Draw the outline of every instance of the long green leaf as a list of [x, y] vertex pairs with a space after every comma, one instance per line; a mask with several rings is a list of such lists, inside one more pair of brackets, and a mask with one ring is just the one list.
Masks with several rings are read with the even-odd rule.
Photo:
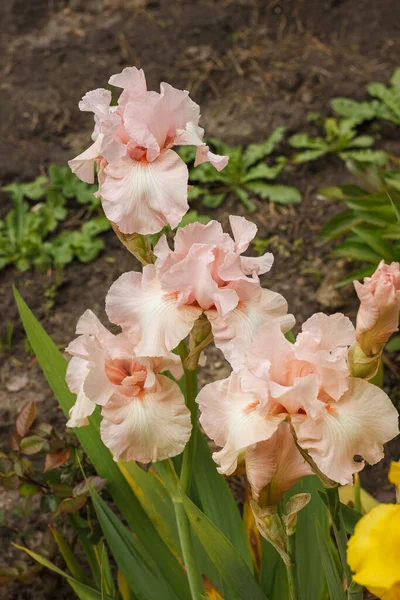
[[322, 489], [322, 485], [317, 476], [309, 476], [304, 478], [293, 487], [285, 496], [284, 503], [293, 495], [299, 493], [311, 493], [311, 499], [308, 505], [299, 512], [296, 531], [296, 556], [297, 574], [300, 588], [303, 594], [304, 600], [309, 599], [318, 600], [323, 599], [326, 591], [326, 584], [322, 566], [320, 553], [318, 549], [318, 545], [315, 528], [315, 518], [318, 518], [325, 536], [329, 538], [329, 526], [327, 510], [318, 493], [318, 489]]
[[266, 597], [257, 583], [251, 571], [236, 549], [222, 533], [186, 495], [182, 495], [182, 501], [187, 515], [192, 527], [209, 556], [213, 562], [226, 586], [238, 595], [239, 599], [266, 600]]
[[260, 584], [263, 591], [270, 600], [289, 600], [289, 592], [286, 568], [282, 559], [278, 553], [268, 541], [263, 538], [262, 539], [261, 571], [260, 578]]
[[254, 568], [250, 548], [241, 516], [238, 507], [226, 481], [224, 477], [217, 472], [208, 444], [203, 435], [199, 435], [197, 440], [195, 461], [194, 482], [202, 510], [217, 528], [221, 531], [237, 550], [250, 569]]
[[[147, 550], [159, 564], [166, 581], [173, 585], [176, 592], [180, 598], [186, 598], [189, 591], [186, 577], [178, 562], [159, 535], [109, 452], [100, 439], [99, 428], [100, 418], [97, 412], [89, 419], [90, 424], [86, 427], [73, 429], [75, 434], [99, 475], [107, 480], [108, 489], [114, 501], [125, 518], [129, 526]], [[75, 395], [70, 392], [65, 381], [67, 362], [51, 339], [34, 316], [18, 292], [14, 290], [15, 296], [21, 317], [30, 343], [37, 357], [44, 374], [66, 416], [75, 402]]]
[[335, 561], [331, 553], [329, 545], [324, 530], [316, 517], [315, 524], [315, 528], [317, 536], [318, 546], [322, 564], [325, 574], [329, 591], [330, 600], [346, 600], [346, 596], [343, 587], [336, 565]]
[[131, 590], [139, 600], [179, 600], [173, 589], [167, 584], [160, 570], [160, 566], [150, 553], [145, 550], [143, 546], [122, 523], [95, 490], [91, 488], [90, 493], [100, 526], [119, 568], [122, 572], [128, 583]]
[[[71, 576], [60, 569], [50, 561], [38, 554], [25, 547], [15, 545], [16, 548], [25, 552], [38, 563], [59, 575], [66, 579], [74, 590], [80, 600], [102, 600], [101, 593], [93, 588], [75, 579]], [[110, 596], [106, 596], [106, 600], [111, 600]]]

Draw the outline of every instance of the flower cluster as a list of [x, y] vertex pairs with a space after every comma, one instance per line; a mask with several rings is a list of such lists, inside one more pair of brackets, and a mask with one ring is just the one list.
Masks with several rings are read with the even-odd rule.
[[397, 412], [387, 395], [377, 387], [361, 379], [351, 377], [346, 358], [348, 348], [355, 340], [355, 331], [348, 318], [340, 314], [328, 316], [319, 312], [305, 322], [295, 344], [288, 342], [275, 322], [260, 327], [252, 343], [244, 350], [243, 340], [236, 339], [236, 349], [233, 353], [233, 371], [228, 379], [207, 384], [199, 393], [198, 400], [201, 411], [201, 423], [205, 431], [222, 449], [213, 455], [221, 473], [230, 474], [236, 470], [239, 461], [245, 461], [249, 481], [257, 501], [264, 493], [263, 502], [277, 504], [285, 491], [304, 475], [312, 473], [311, 465], [329, 480], [342, 484], [352, 483], [353, 474], [363, 469], [363, 462], [354, 460], [355, 456], [364, 457], [371, 465], [383, 458], [383, 444], [398, 434]]
[[67, 372], [67, 382], [71, 390], [77, 394], [77, 400], [70, 413], [69, 427], [78, 427], [87, 424], [88, 418], [99, 404], [102, 408], [101, 438], [116, 459], [135, 460], [145, 463], [163, 459], [181, 453], [191, 434], [190, 414], [185, 404], [183, 395], [175, 381], [160, 373], [166, 370], [178, 378], [183, 374], [179, 356], [172, 354], [162, 358], [141, 358], [136, 355], [134, 339], [122, 333], [115, 335], [108, 331], [91, 311], [87, 310], [79, 320], [76, 332], [80, 336], [68, 346], [67, 351], [72, 355]]
[[[101, 438], [116, 458], [145, 462], [158, 461], [182, 452], [192, 432], [191, 416], [177, 382], [182, 372], [181, 360], [173, 351], [199, 324], [207, 330], [201, 342], [194, 335], [194, 351], [212, 339], [233, 367], [229, 378], [205, 385], [196, 398], [201, 412], [200, 422], [206, 434], [222, 449], [213, 454], [220, 472], [229, 476], [244, 462], [254, 499], [260, 507], [276, 507], [282, 496], [300, 477], [316, 472], [330, 485], [352, 483], [354, 474], [363, 469], [364, 459], [373, 465], [383, 457], [383, 444], [398, 434], [398, 414], [387, 395], [369, 381], [388, 337], [397, 329], [400, 306], [400, 266], [381, 264], [374, 275], [355, 287], [361, 301], [356, 329], [344, 314], [325, 315], [319, 312], [306, 321], [293, 345], [284, 336], [295, 324], [284, 297], [261, 286], [259, 276], [270, 271], [274, 260], [270, 252], [256, 258], [245, 255], [258, 228], [242, 217], [230, 216], [231, 236], [215, 221], [191, 224], [177, 230], [172, 250], [165, 235], [160, 238], [142, 272], [126, 272], [111, 286], [106, 299], [106, 312], [111, 322], [122, 327], [119, 335], [111, 334], [89, 310], [79, 320], [76, 339], [67, 349], [73, 357], [68, 366], [67, 382], [78, 398], [71, 412], [69, 426], [83, 426], [98, 404], [102, 410]], [[176, 227], [187, 209], [187, 168], [171, 147], [176, 144], [197, 145], [197, 164], [208, 160], [219, 169], [224, 167], [228, 158], [213, 155], [202, 140], [203, 132], [199, 127], [199, 108], [186, 93], [163, 83], [160, 93], [147, 91], [143, 72], [131, 67], [110, 78], [110, 83], [124, 89], [116, 106], [110, 106], [111, 92], [97, 89], [85, 95], [79, 108], [95, 112], [94, 145], [69, 163], [74, 171], [85, 181], [93, 181], [94, 162], [98, 166], [99, 192], [105, 212], [121, 234], [136, 234], [145, 247], [149, 242], [139, 235], [160, 232], [166, 224]], [[358, 377], [359, 366], [372, 357], [374, 365]], [[199, 351], [194, 364], [184, 363], [187, 369], [196, 368]]]
[[178, 90], [166, 83], [161, 83], [160, 92], [148, 91], [143, 71], [133, 67], [127, 67], [119, 74], [111, 76], [109, 84], [123, 89], [116, 106], [110, 106], [112, 95], [109, 90], [99, 89], [88, 92], [81, 101], [79, 106], [82, 111], [94, 112], [95, 127], [92, 136], [93, 144], [84, 152], [69, 162], [71, 169], [82, 180], [92, 184], [94, 180], [94, 164], [97, 163], [100, 196], [106, 216], [124, 233], [150, 234], [159, 232], [165, 225], [177, 226], [188, 209], [187, 196], [188, 170], [179, 155], [170, 148], [175, 145], [195, 145], [197, 149], [195, 166], [209, 160], [219, 171], [226, 166], [229, 158], [213, 154], [202, 140], [205, 131], [199, 127], [200, 110], [198, 105], [190, 99], [187, 91]]

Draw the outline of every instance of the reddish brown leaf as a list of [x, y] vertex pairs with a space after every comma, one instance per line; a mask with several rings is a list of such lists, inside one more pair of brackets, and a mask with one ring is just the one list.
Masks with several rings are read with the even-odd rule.
[[46, 456], [44, 468], [44, 474], [48, 471], [59, 467], [65, 463], [70, 457], [70, 453], [68, 449], [62, 449], [53, 452], [49, 452]]
[[18, 452], [19, 448], [19, 445], [20, 437], [16, 432], [12, 434], [10, 438], [9, 443], [10, 450], [15, 451], [13, 452]]
[[34, 401], [30, 401], [20, 411], [16, 420], [16, 427], [17, 431], [21, 437], [24, 437], [29, 430], [36, 416], [36, 405]]

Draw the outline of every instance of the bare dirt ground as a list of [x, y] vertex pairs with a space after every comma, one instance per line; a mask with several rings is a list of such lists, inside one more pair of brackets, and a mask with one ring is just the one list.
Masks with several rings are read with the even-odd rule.
[[[0, 81], [2, 116], [0, 123], [0, 184], [33, 179], [52, 162], [63, 164], [87, 146], [93, 123], [90, 115], [78, 112], [78, 101], [86, 91], [105, 85], [110, 75], [131, 64], [144, 68], [150, 88], [156, 88], [163, 79], [177, 87], [188, 89], [202, 108], [202, 123], [208, 134], [234, 144], [261, 141], [279, 125], [285, 125], [290, 133], [312, 129], [306, 118], [310, 111], [328, 114], [330, 98], [340, 95], [362, 100], [366, 96], [365, 87], [372, 80], [386, 82], [399, 63], [400, 47], [400, 6], [397, 0], [358, 0], [280, 0], [42, 0], [33, 2], [10, 0], [1, 6]], [[16, 411], [28, 400], [34, 398], [47, 419], [60, 423], [61, 415], [35, 361], [24, 351], [24, 337], [12, 296], [11, 285], [14, 281], [25, 299], [57, 343], [65, 347], [73, 335], [77, 318], [89, 307], [104, 318], [103, 300], [110, 285], [125, 270], [138, 267], [110, 233], [106, 237], [107, 251], [92, 265], [76, 264], [66, 269], [52, 308], [43, 294], [54, 284], [54, 273], [21, 273], [11, 268], [0, 273], [1, 337], [5, 337], [7, 320], [14, 325], [11, 357], [1, 357], [0, 384], [0, 442], [6, 442]], [[259, 202], [259, 211], [250, 217], [259, 225], [259, 237], [274, 237], [275, 267], [263, 283], [284, 294], [299, 323], [317, 310], [342, 310], [354, 318], [356, 305], [351, 287], [336, 291], [333, 284], [341, 278], [347, 266], [329, 258], [328, 249], [314, 244], [319, 229], [338, 208], [317, 198], [316, 190], [322, 185], [341, 184], [349, 178], [340, 160], [334, 157], [307, 165], [291, 167], [283, 182], [299, 187], [304, 197], [302, 205], [286, 208]], [[54, 598], [56, 581], [50, 574], [32, 587], [11, 587], [0, 591], [0, 597], [16, 600], [35, 597], [41, 600]], [[386, 482], [388, 459], [381, 466], [364, 471], [364, 485], [384, 501], [391, 498], [392, 491]], [[225, 376], [228, 369], [217, 352], [211, 352], [201, 380]], [[399, 367], [390, 356], [392, 366], [386, 369], [386, 385], [396, 403], [400, 400], [397, 388]], [[398, 131], [384, 124], [379, 135], [393, 153], [400, 154]], [[228, 213], [246, 214], [231, 198], [220, 210], [207, 212], [227, 225]], [[24, 372], [29, 382], [19, 391], [9, 392], [9, 381]], [[0, 198], [0, 217], [11, 207], [4, 193]], [[74, 598], [68, 587], [57, 588], [58, 598]], [[391, 444], [389, 457], [399, 459], [399, 444]]]

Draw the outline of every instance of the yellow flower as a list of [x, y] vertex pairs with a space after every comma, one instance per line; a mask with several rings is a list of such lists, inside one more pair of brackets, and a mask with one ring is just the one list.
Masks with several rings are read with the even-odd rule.
[[391, 462], [390, 468], [389, 470], [388, 477], [389, 481], [395, 485], [400, 491], [400, 462]]
[[400, 600], [400, 505], [386, 504], [381, 504], [360, 519], [355, 528], [354, 534], [349, 541], [347, 555], [348, 563], [354, 574], [354, 580], [358, 583], [365, 586], [375, 595], [383, 600]]

